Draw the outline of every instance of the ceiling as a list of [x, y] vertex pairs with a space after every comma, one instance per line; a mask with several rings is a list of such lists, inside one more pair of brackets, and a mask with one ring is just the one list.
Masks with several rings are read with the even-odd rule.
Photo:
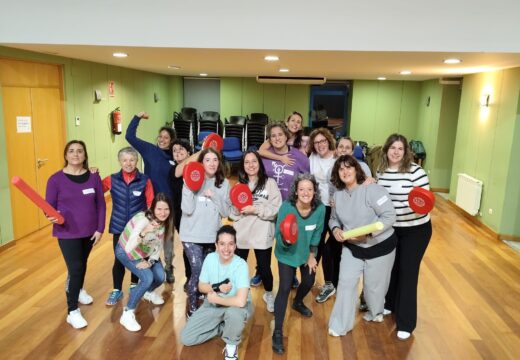
[[[337, 51], [287, 50], [204, 49], [182, 48], [109, 46], [33, 44], [3, 44], [11, 47], [77, 59], [163, 74], [185, 76], [197, 76], [201, 73], [205, 73], [210, 77], [255, 77], [259, 75], [269, 76], [308, 77], [325, 77], [330, 80], [363, 79], [375, 79], [382, 76], [389, 80], [414, 80], [418, 81], [443, 77], [454, 77], [479, 72], [496, 70], [520, 66], [520, 53], [460, 52]], [[448, 58], [459, 58], [463, 62], [453, 65], [444, 64], [443, 60]], [[263, 59], [267, 55], [277, 55], [280, 61], [268, 62]], [[124, 52], [129, 55], [125, 58], [116, 58], [111, 55], [115, 52]], [[401, 70], [409, 70], [413, 73], [409, 75], [400, 75]], [[289, 73], [279, 73], [280, 67], [289, 69]], [[180, 66], [177, 70], [168, 68], [169, 65]]]

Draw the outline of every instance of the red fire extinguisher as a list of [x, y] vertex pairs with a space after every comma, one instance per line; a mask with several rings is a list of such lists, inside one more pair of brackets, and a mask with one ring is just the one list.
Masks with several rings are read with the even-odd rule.
[[118, 107], [112, 111], [111, 114], [111, 121], [112, 133], [116, 135], [122, 133], [122, 124], [120, 108]]

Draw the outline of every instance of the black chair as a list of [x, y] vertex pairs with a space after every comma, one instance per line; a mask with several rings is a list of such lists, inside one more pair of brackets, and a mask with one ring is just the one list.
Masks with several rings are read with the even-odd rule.
[[249, 119], [248, 117], [247, 122], [250, 122], [261, 123], [265, 125], [267, 125], [269, 119], [267, 114], [261, 113], [251, 113]]
[[217, 133], [222, 136], [222, 127], [219, 113], [214, 111], [204, 111], [201, 115], [198, 122], [197, 131], [199, 133], [203, 131], [208, 131]]
[[241, 148], [244, 152], [245, 148], [245, 126], [246, 118], [242, 116], [230, 116], [229, 121], [226, 117], [223, 132], [223, 138], [230, 137], [235, 137], [240, 139]]
[[197, 119], [197, 110], [194, 108], [187, 107], [183, 107], [181, 110], [181, 116], [183, 120], [188, 121], [196, 121]]
[[185, 139], [189, 141], [190, 144], [193, 148], [194, 142], [194, 138], [196, 137], [195, 130], [196, 130], [194, 116], [196, 116], [196, 110], [192, 108], [183, 108], [180, 113], [175, 111], [173, 115], [172, 127], [176, 132], [177, 138]]
[[266, 126], [268, 122], [268, 116], [263, 113], [251, 113], [249, 117], [246, 122], [245, 135], [246, 143], [245, 148], [248, 149], [254, 148], [258, 149], [265, 140], [266, 136]]

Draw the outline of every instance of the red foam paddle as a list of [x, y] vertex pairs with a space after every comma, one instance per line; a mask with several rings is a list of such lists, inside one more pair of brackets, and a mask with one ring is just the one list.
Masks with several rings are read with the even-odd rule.
[[207, 149], [209, 146], [219, 152], [223, 149], [224, 143], [224, 139], [223, 141], [222, 137], [215, 133], [210, 133], [204, 140], [202, 145], [202, 149]]
[[64, 217], [55, 209], [20, 177], [14, 176], [11, 181], [13, 185], [17, 188], [30, 200], [37, 206], [44, 211], [47, 216], [56, 218], [58, 224], [62, 225], [65, 221]]
[[430, 191], [420, 187], [414, 187], [408, 196], [408, 200], [410, 208], [416, 213], [421, 214], [428, 214], [433, 209], [435, 202], [435, 198], [434, 194]]
[[230, 198], [233, 205], [239, 210], [249, 205], [253, 204], [252, 194], [247, 184], [239, 183], [235, 184], [230, 191]]
[[190, 190], [195, 191], [199, 190], [202, 186], [204, 181], [205, 171], [204, 173], [204, 168], [202, 164], [198, 162], [190, 162], [184, 166], [183, 173], [183, 178], [186, 185]]
[[296, 215], [293, 213], [289, 213], [280, 223], [280, 231], [285, 242], [292, 244], [296, 243], [298, 239], [298, 225]]

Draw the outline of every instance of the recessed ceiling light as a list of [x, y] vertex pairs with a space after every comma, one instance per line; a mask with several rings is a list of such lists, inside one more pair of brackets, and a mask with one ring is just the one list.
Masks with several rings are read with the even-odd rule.
[[200, 73], [199, 76], [204, 77], [208, 76], [208, 74], [206, 73]]
[[126, 53], [120, 52], [117, 52], [113, 53], [114, 58], [115, 57], [121, 58], [125, 58], [129, 55]]
[[286, 73], [290, 71], [290, 70], [286, 68], [283, 68], [279, 69], [279, 73], [280, 72]]
[[383, 76], [379, 77], [378, 76], [377, 80], [382, 80], [380, 81], [385, 80], [386, 80], [386, 77], [381, 77]]
[[264, 57], [264, 60], [271, 62], [278, 61], [279, 59], [279, 57], [275, 55], [269, 55]]
[[177, 70], [181, 69], [181, 67], [176, 65], [168, 65], [169, 70], [170, 69]]
[[413, 73], [409, 70], [404, 70], [399, 73], [402, 75], [409, 75]]
[[448, 58], [450, 59], [445, 59], [443, 62], [446, 64], [458, 64], [462, 62], [462, 60], [455, 58]]

